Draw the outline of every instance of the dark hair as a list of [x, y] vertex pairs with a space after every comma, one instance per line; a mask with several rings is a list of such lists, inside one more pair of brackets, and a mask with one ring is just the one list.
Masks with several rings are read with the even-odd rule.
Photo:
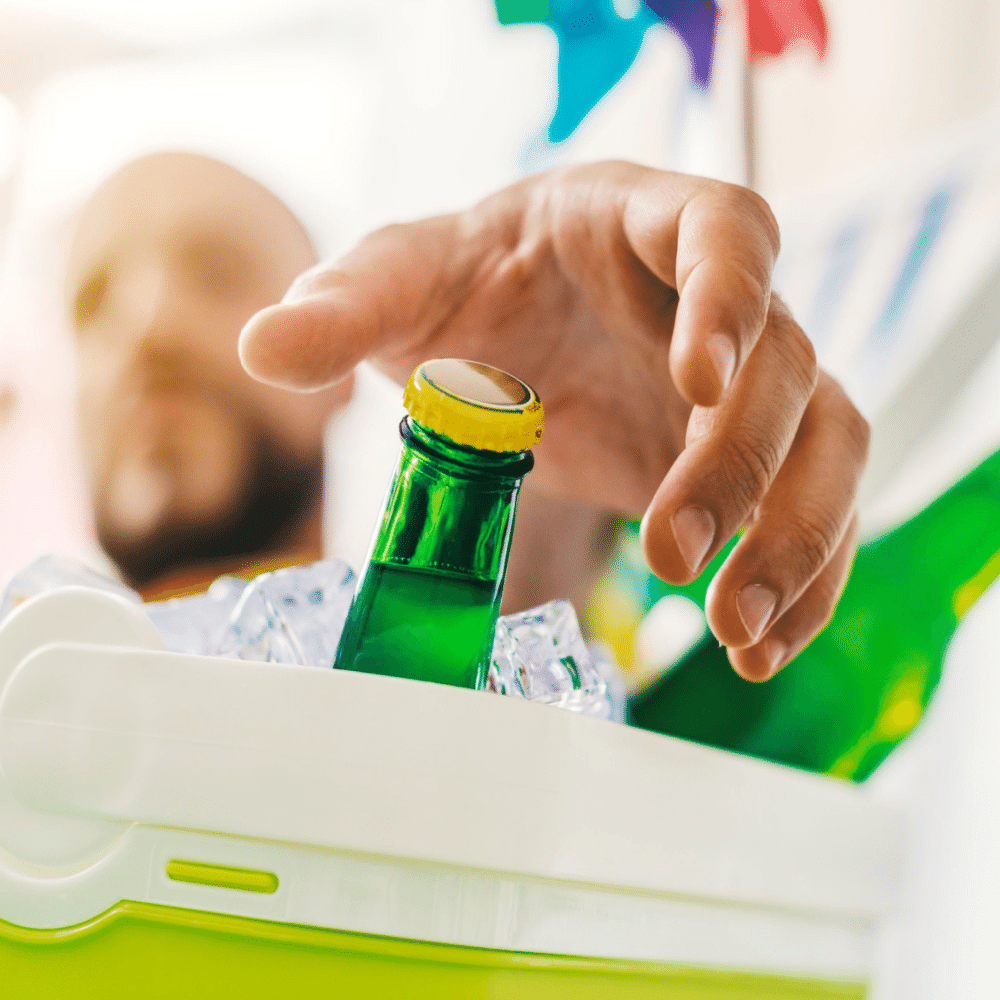
[[229, 509], [222, 514], [200, 522], [171, 521], [160, 526], [147, 536], [139, 538], [125, 538], [99, 525], [98, 535], [101, 545], [131, 586], [141, 588], [168, 574], [233, 559], [261, 557], [279, 550], [293, 540], [297, 530], [320, 502], [322, 489], [322, 455], [302, 458], [291, 453], [262, 428], [255, 429], [252, 456], [244, 487]]

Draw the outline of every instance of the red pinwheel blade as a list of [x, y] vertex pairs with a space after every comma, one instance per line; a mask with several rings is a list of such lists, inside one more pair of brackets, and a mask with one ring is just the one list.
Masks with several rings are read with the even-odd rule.
[[748, 36], [750, 52], [755, 56], [777, 56], [782, 54], [790, 44], [801, 39], [808, 41], [821, 57], [825, 54], [828, 42], [827, 21], [820, 0], [748, 0]]

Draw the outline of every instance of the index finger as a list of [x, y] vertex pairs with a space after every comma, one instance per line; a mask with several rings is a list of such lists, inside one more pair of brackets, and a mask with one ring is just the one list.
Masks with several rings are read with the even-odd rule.
[[751, 190], [720, 182], [693, 180], [684, 202], [677, 207], [676, 180], [663, 173], [631, 192], [622, 218], [626, 235], [637, 256], [661, 280], [677, 289], [679, 297], [670, 350], [670, 369], [675, 386], [690, 404], [708, 406], [717, 403], [755, 346], [766, 320], [770, 298], [771, 278], [780, 246], [779, 228], [767, 203]]

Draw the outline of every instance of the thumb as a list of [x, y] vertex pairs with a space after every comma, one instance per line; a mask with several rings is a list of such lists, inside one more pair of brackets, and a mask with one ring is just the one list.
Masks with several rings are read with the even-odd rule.
[[377, 355], [406, 354], [436, 331], [461, 302], [473, 268], [460, 239], [458, 216], [444, 216], [412, 223], [392, 225], [372, 233], [336, 263], [322, 263], [298, 276], [281, 302], [256, 313], [243, 328], [238, 346], [243, 367], [255, 378], [278, 387], [302, 391], [324, 388], [344, 378], [363, 359]]

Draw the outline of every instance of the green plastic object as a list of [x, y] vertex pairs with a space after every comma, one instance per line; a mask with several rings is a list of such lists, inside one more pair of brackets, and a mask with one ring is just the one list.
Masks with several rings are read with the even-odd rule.
[[[909, 521], [860, 548], [847, 585], [830, 623], [799, 656], [772, 680], [760, 686], [743, 681], [733, 671], [723, 650], [709, 635], [672, 670], [649, 689], [631, 698], [629, 720], [640, 727], [855, 781], [865, 779], [919, 721], [938, 682], [946, 648], [962, 618], [1000, 573], [1000, 455], [998, 451]], [[673, 590], [704, 600], [704, 584], [698, 580], [697, 592], [652, 584], [644, 599]]]
[[820, 982], [762, 975], [700, 970], [649, 963], [514, 953], [388, 938], [125, 901], [88, 923], [60, 930], [29, 930], [0, 921], [0, 996], [40, 1000], [76, 998], [167, 1000], [273, 1000], [280, 997], [373, 1000], [408, 998], [415, 1000], [538, 1000], [571, 996], [575, 1000], [798, 1000], [860, 1000], [867, 993], [863, 984]]
[[336, 663], [338, 667], [474, 688], [484, 684], [500, 604], [518, 493], [523, 478], [534, 464], [531, 452], [490, 452], [457, 444], [407, 418], [401, 423], [402, 452], [379, 527], [341, 638]]

